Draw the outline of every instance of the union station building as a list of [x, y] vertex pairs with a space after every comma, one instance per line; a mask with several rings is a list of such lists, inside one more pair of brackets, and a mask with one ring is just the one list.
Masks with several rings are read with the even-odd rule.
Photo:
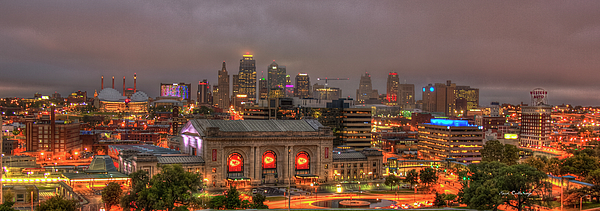
[[[382, 178], [383, 156], [380, 151], [368, 148], [360, 152], [349, 150], [334, 149], [332, 130], [313, 119], [295, 120], [219, 120], [195, 119], [187, 122], [182, 128], [180, 136], [170, 140], [177, 145], [172, 147], [177, 152], [173, 154], [164, 154], [154, 150], [139, 151], [135, 149], [144, 147], [140, 146], [126, 150], [119, 146], [112, 146], [115, 150], [113, 157], [118, 159], [124, 167], [118, 167], [124, 172], [130, 173], [141, 169], [152, 171], [151, 175], [159, 172], [150, 167], [164, 162], [160, 160], [177, 158], [179, 164], [183, 165], [186, 170], [202, 173], [207, 189], [220, 189], [232, 185], [240, 187], [267, 185], [285, 185], [289, 183], [301, 185], [308, 185], [314, 182], [323, 183], [337, 183], [343, 181], [377, 180]], [[145, 156], [156, 157], [155, 162], [147, 162], [140, 158]]]

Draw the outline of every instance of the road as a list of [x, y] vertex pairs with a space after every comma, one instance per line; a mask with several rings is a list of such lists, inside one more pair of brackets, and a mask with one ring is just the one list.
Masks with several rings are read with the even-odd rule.
[[[397, 197], [393, 194], [379, 194], [361, 195], [351, 194], [343, 196], [339, 196], [335, 194], [333, 195], [324, 195], [326, 196], [319, 195], [317, 200], [315, 197], [309, 197], [302, 199], [300, 198], [291, 200], [291, 209], [309, 209], [314, 208], [323, 209], [324, 207], [310, 205], [317, 201], [323, 201], [341, 199], [355, 200], [366, 199], [384, 199], [397, 202], [397, 204], [401, 204], [405, 203], [412, 204], [415, 202], [419, 202], [423, 203], [426, 201], [433, 201], [435, 195], [431, 194], [402, 195]], [[265, 202], [265, 205], [268, 205], [270, 209], [287, 209], [288, 203], [288, 199], [283, 201]]]

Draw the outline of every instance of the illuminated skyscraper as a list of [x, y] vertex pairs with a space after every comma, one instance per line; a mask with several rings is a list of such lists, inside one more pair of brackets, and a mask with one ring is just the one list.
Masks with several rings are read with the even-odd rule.
[[268, 85], [269, 89], [274, 88], [284, 88], [286, 84], [286, 67], [284, 66], [279, 66], [274, 60], [268, 67]]
[[257, 86], [256, 69], [255, 64], [255, 60], [253, 59], [253, 55], [243, 55], [243, 57], [240, 61], [239, 74], [238, 85], [239, 83], [239, 94], [247, 95], [247, 99], [248, 103], [254, 104], [256, 102]]
[[268, 98], [269, 90], [267, 83], [266, 77], [265, 79], [264, 77], [259, 79], [259, 99], [266, 99]]
[[215, 103], [217, 107], [226, 110], [229, 108], [230, 104], [230, 95], [229, 86], [230, 82], [229, 79], [229, 75], [226, 69], [226, 63], [224, 62], [223, 61], [222, 68], [219, 72], [218, 79], [218, 86], [212, 88], [217, 90], [216, 95], [212, 95], [216, 97]]
[[423, 88], [423, 111], [430, 112], [438, 112], [443, 113], [447, 116], [454, 116], [456, 107], [455, 103], [455, 99], [454, 90], [456, 89], [456, 85], [452, 83], [449, 79], [446, 84], [438, 83], [434, 85], [430, 84]]
[[204, 79], [204, 80], [199, 82], [198, 89], [197, 98], [197, 102], [199, 105], [202, 104], [211, 104], [212, 102], [212, 93], [210, 90], [210, 86], [208, 81], [206, 80], [208, 79]]
[[301, 98], [310, 98], [310, 79], [307, 73], [299, 73], [296, 77], [296, 79], [295, 96]]
[[407, 110], [414, 109], [415, 107], [415, 88], [414, 84], [399, 84], [398, 89], [398, 95], [397, 100], [398, 98], [398, 104], [402, 109]]
[[361, 76], [359, 87], [356, 92], [356, 99], [358, 103], [365, 103], [366, 100], [373, 99], [377, 99], [379, 96], [377, 90], [373, 90], [370, 75], [366, 72], [365, 75]]
[[475, 109], [479, 107], [479, 89], [475, 88], [471, 88], [470, 86], [456, 86], [455, 92], [456, 106], [457, 113], [466, 114], [467, 111], [471, 109]]
[[399, 83], [399, 79], [398, 74], [394, 72], [389, 72], [387, 80], [386, 99], [385, 103], [390, 106], [394, 106], [398, 105], [398, 98], [397, 98], [399, 90], [398, 89]]

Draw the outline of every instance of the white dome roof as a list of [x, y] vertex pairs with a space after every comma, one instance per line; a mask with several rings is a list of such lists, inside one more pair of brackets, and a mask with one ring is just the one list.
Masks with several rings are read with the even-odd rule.
[[148, 101], [148, 97], [146, 93], [139, 91], [138, 91], [132, 95], [131, 98], [132, 101], [141, 102], [143, 102]]
[[101, 91], [98, 95], [98, 97], [100, 100], [107, 101], [118, 101], [124, 98], [121, 93], [114, 89], [110, 88], [106, 88], [102, 90]]

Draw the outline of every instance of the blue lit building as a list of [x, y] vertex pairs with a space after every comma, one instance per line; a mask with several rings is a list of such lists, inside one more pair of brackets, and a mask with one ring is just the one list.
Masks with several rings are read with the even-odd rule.
[[484, 132], [480, 126], [470, 124], [467, 120], [432, 119], [431, 119], [431, 123], [421, 124], [418, 127], [418, 137], [420, 154], [427, 159], [434, 160], [443, 160], [447, 158], [455, 158], [458, 162], [467, 163], [477, 163], [481, 161], [481, 155], [480, 151], [483, 147]]

